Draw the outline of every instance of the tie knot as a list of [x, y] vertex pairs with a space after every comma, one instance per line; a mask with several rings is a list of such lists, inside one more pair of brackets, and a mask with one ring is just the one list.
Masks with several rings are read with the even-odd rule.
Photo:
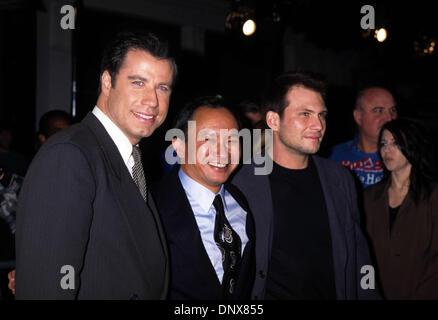
[[216, 195], [214, 200], [213, 203], [214, 206], [216, 211], [223, 212], [224, 210], [223, 203], [220, 195]]

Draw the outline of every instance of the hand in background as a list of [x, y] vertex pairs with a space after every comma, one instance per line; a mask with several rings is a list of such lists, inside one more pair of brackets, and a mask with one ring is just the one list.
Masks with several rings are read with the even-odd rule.
[[8, 282], [8, 287], [12, 292], [15, 296], [15, 269], [11, 271], [8, 274], [9, 284]]

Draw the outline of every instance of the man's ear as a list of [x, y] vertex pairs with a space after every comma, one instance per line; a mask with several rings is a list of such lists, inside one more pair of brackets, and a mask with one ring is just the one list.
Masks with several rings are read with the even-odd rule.
[[107, 70], [106, 70], [102, 73], [101, 78], [101, 91], [104, 95], [108, 95], [110, 90], [112, 86], [111, 81], [111, 76]]
[[266, 115], [266, 122], [269, 127], [270, 128], [274, 131], [278, 131], [280, 126], [280, 117], [278, 113], [273, 111], [268, 111]]
[[185, 143], [180, 139], [176, 137], [175, 136], [172, 140], [172, 145], [177, 154], [179, 158], [184, 159], [185, 157]]
[[362, 121], [362, 117], [363, 115], [361, 111], [357, 109], [356, 108], [353, 112], [353, 116], [355, 121], [358, 126], [360, 126]]

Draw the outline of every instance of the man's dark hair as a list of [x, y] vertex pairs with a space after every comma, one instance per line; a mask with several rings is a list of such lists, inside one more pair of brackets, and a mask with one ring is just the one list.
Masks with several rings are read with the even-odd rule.
[[[117, 76], [127, 54], [131, 50], [139, 50], [147, 52], [154, 57], [161, 60], [168, 60], [171, 64], [173, 72], [173, 83], [174, 85], [177, 74], [177, 68], [176, 63], [173, 57], [170, 57], [168, 43], [160, 39], [154, 34], [149, 32], [145, 33], [123, 32], [119, 32], [108, 45], [105, 50], [101, 61], [100, 78], [105, 70], [107, 70], [111, 77], [111, 85], [115, 87]], [[101, 85], [101, 81], [100, 79], [98, 92], [100, 95]]]
[[318, 76], [310, 73], [294, 72], [288, 72], [282, 74], [276, 78], [274, 80], [264, 95], [262, 107], [262, 111], [265, 116], [268, 111], [273, 111], [277, 113], [282, 117], [285, 109], [290, 103], [287, 99], [287, 95], [290, 89], [294, 87], [302, 87], [320, 93], [325, 102], [326, 94], [326, 83]]
[[237, 106], [238, 110], [243, 114], [249, 112], [249, 113], [253, 113], [260, 112], [260, 107], [255, 101], [249, 100], [243, 100], [245, 101], [241, 101]]
[[232, 109], [221, 95], [214, 96], [204, 96], [196, 98], [188, 102], [179, 112], [175, 122], [174, 127], [180, 129], [187, 135], [188, 131], [188, 121], [192, 119], [195, 111], [202, 107], [207, 107], [215, 109], [219, 109], [222, 108], [228, 110], [234, 117], [238, 125], [238, 130], [242, 129], [241, 128], [241, 122], [236, 112]]
[[[412, 166], [410, 176], [410, 184], [409, 188], [413, 195], [414, 200], [417, 205], [420, 200], [428, 199], [431, 193], [433, 183], [437, 180], [435, 153], [434, 145], [430, 131], [425, 126], [414, 120], [400, 118], [388, 122], [384, 124], [379, 134], [379, 149], [382, 149], [381, 141], [383, 132], [387, 130], [391, 133], [397, 146]], [[389, 178], [390, 174], [385, 167], [385, 174], [384, 179]]]
[[72, 116], [68, 113], [62, 110], [52, 110], [47, 112], [40, 118], [39, 123], [39, 129], [38, 134], [42, 134], [46, 137], [48, 137], [54, 133], [53, 130], [51, 121], [54, 119], [58, 118], [62, 118], [66, 120], [68, 124], [72, 125], [73, 121], [73, 120]]

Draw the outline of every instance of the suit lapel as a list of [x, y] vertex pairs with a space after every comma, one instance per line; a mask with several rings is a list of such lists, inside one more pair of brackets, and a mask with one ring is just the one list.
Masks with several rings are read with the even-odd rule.
[[[252, 213], [249, 207], [249, 205], [245, 197], [237, 187], [233, 184], [229, 182], [225, 184], [225, 189], [229, 192], [239, 205], [241, 208], [247, 212], [246, 227], [246, 232], [249, 241], [253, 242], [255, 241], [255, 237], [254, 222]], [[242, 254], [243, 256], [243, 251]]]
[[206, 284], [210, 283], [214, 283], [220, 288], [221, 285], [214, 268], [203, 244], [201, 236], [194, 214], [178, 176], [178, 171], [176, 167], [171, 173], [170, 180], [168, 184], [170, 194], [174, 195], [174, 199], [165, 210], [161, 210], [167, 217], [166, 229], [168, 227], [168, 233], [172, 232], [170, 238], [174, 241], [174, 245], [180, 249], [182, 254], [186, 256], [187, 260], [191, 267], [196, 269], [195, 273], [204, 278]]
[[[267, 253], [267, 257], [258, 256], [258, 265], [266, 270], [271, 251], [270, 248], [272, 244], [273, 212], [273, 208], [270, 183], [267, 175], [255, 175], [254, 172], [255, 166], [251, 165], [243, 165], [237, 173], [231, 180], [232, 184], [242, 193], [243, 197], [247, 200], [248, 208], [252, 215], [255, 227], [255, 238], [257, 242], [257, 247], [260, 252]], [[251, 184], [247, 182], [251, 180]]]
[[[99, 143], [102, 153], [110, 167], [115, 179], [109, 179], [115, 197], [124, 216], [126, 221], [132, 232], [132, 236], [136, 246], [139, 258], [143, 263], [146, 275], [150, 264], [150, 258], [144, 253], [148, 252], [146, 245], [153, 242], [161, 244], [161, 249], [165, 256], [166, 272], [165, 278], [166, 280], [165, 288], [167, 287], [169, 269], [167, 265], [168, 255], [164, 234], [152, 197], [150, 199], [150, 207], [145, 203], [127, 168], [122, 159], [117, 147], [103, 126], [93, 114], [89, 113], [83, 121], [92, 131], [95, 135]], [[157, 234], [154, 232], [146, 232], [151, 229], [152, 225], [156, 226]], [[162, 296], [163, 299], [167, 290], [164, 289]]]
[[248, 203], [245, 197], [236, 186], [229, 182], [230, 183], [226, 183], [226, 189], [233, 197], [237, 202], [241, 208], [247, 212], [246, 219], [246, 228], [245, 228], [248, 239], [248, 241], [242, 254], [241, 264], [236, 288], [234, 296], [234, 299], [250, 299], [252, 288], [254, 283], [255, 271], [255, 232], [254, 219]]
[[[162, 246], [165, 253], [166, 259], [168, 261], [169, 261], [168, 256], [169, 254], [167, 248], [166, 238], [161, 218], [158, 212], [153, 195], [150, 190], [150, 187], [147, 191], [147, 206], [152, 213], [153, 216], [156, 222]], [[166, 273], [171, 271], [169, 267], [166, 267]], [[137, 192], [138, 190], [137, 186], [135, 185], [135, 186], [137, 188]], [[138, 193], [140, 195], [141, 195], [139, 191]]]
[[324, 169], [322, 162], [317, 157], [313, 156], [313, 159], [319, 175], [325, 201], [328, 215], [333, 251], [333, 261], [335, 269], [335, 277], [336, 291], [338, 299], [344, 299], [345, 297], [346, 284], [345, 279], [345, 272], [347, 260], [347, 246], [345, 234], [345, 206], [341, 206], [346, 203], [343, 198], [344, 192], [341, 187], [339, 178], [333, 171]]

